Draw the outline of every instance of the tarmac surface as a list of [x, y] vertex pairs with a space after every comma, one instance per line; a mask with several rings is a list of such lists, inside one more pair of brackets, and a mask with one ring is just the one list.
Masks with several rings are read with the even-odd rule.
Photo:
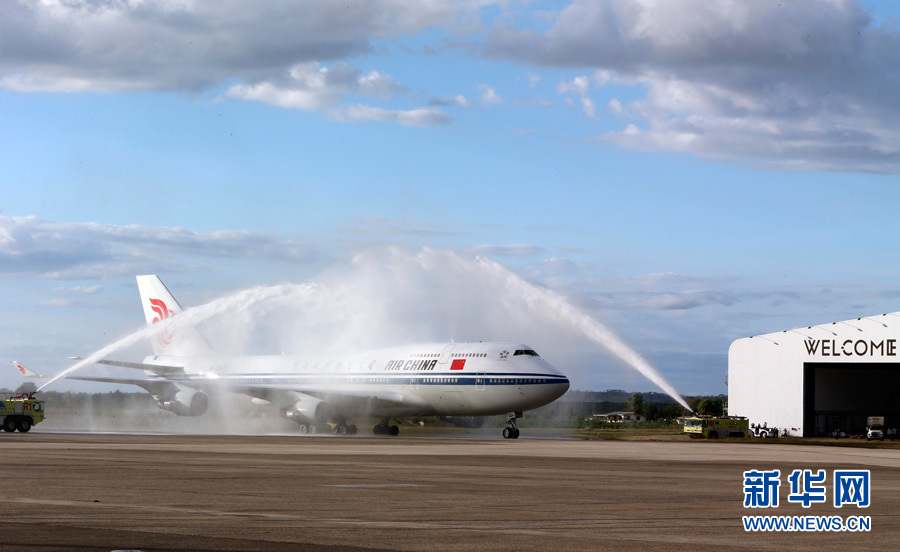
[[[650, 442], [478, 439], [333, 437], [48, 434], [37, 431], [27, 434], [0, 434], [0, 446], [7, 460], [5, 484], [0, 492], [0, 550], [32, 551], [131, 550], [153, 551], [420, 550], [650, 550], [733, 551], [766, 550], [897, 550], [900, 546], [900, 450], [891, 450], [722, 442]], [[871, 516], [871, 532], [745, 532], [741, 519], [747, 515]], [[832, 469], [871, 469], [871, 506], [832, 506], [831, 484]], [[780, 506], [776, 509], [744, 509], [743, 474], [744, 470], [781, 469]], [[805, 508], [787, 501], [791, 470], [828, 470], [828, 502]]]

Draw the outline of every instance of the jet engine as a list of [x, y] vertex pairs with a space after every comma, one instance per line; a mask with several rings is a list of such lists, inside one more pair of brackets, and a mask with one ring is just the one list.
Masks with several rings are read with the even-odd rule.
[[298, 423], [305, 424], [315, 424], [321, 426], [328, 422], [332, 415], [332, 408], [328, 403], [320, 399], [310, 396], [301, 396], [303, 397], [290, 407], [285, 410], [284, 415]]
[[175, 384], [177, 391], [166, 400], [159, 400], [158, 405], [160, 408], [174, 413], [180, 416], [199, 416], [205, 413], [208, 407], [208, 397], [204, 392]]

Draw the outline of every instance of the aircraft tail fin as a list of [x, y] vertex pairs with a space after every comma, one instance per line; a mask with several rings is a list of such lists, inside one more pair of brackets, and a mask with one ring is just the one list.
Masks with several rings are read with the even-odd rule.
[[[140, 275], [136, 277], [145, 316], [148, 325], [152, 325], [182, 312], [183, 309], [159, 278], [155, 275]], [[161, 332], [151, 338], [153, 350], [155, 355], [186, 356], [210, 354], [214, 351], [194, 326], [177, 327], [173, 331]]]

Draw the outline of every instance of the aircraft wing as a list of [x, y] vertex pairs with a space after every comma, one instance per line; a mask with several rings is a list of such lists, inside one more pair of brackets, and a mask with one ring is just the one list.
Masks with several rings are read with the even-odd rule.
[[388, 406], [392, 407], [420, 405], [419, 401], [400, 393], [388, 392], [371, 392], [343, 389], [336, 387], [325, 388], [296, 385], [286, 388], [284, 386], [260, 384], [250, 386], [244, 385], [230, 385], [208, 380], [204, 382], [196, 381], [180, 381], [185, 385], [215, 392], [216, 390], [242, 394], [265, 400], [271, 403], [284, 406], [288, 406], [296, 402], [298, 394], [311, 396], [324, 400], [337, 407], [353, 409], [362, 405], [369, 409], [379, 406]]
[[[274, 384], [234, 385], [228, 382], [206, 377], [165, 377], [140, 379], [136, 378], [119, 378], [84, 376], [71, 376], [67, 379], [118, 384], [136, 385], [153, 394], [173, 384], [178, 384], [210, 393], [225, 392], [240, 394], [265, 400], [271, 403], [285, 407], [291, 405], [298, 400], [298, 395], [308, 395], [327, 401], [338, 408], [361, 409], [383, 406], [421, 406], [420, 402], [409, 396], [394, 392], [370, 392], [328, 387], [328, 388], [297, 385], [289, 387]], [[101, 363], [116, 366], [130, 364], [129, 368], [152, 369], [159, 366], [136, 363], [128, 363], [116, 361], [107, 361]]]
[[[108, 383], [136, 385], [152, 393], [162, 390], [174, 382], [164, 379], [154, 379], [114, 378], [83, 376], [69, 376], [67, 379]], [[139, 363], [132, 363], [116, 361], [102, 360], [97, 363], [116, 366], [149, 370], [156, 370], [164, 374], [184, 373], [182, 367], [152, 365]], [[23, 376], [31, 378], [47, 378], [31, 370], [17, 361], [10, 361]], [[68, 357], [73, 360], [84, 360], [77, 357]]]
[[[299, 385], [288, 388], [282, 385], [255, 384], [251, 386], [230, 384], [226, 381], [203, 377], [193, 377], [186, 375], [183, 366], [149, 364], [102, 359], [95, 363], [100, 364], [149, 371], [159, 375], [166, 379], [127, 379], [75, 377], [69, 379], [138, 385], [146, 389], [145, 385], [158, 386], [165, 382], [176, 383], [213, 393], [220, 391], [242, 394], [261, 399], [277, 404], [284, 404], [296, 402], [296, 393], [313, 396], [337, 404], [363, 401], [380, 403], [391, 406], [411, 405], [410, 398], [400, 393], [370, 392], [327, 387], [314, 387]], [[84, 360], [77, 357], [69, 357], [75, 360]]]
[[[96, 364], [99, 364], [150, 371], [162, 375], [181, 375], [185, 373], [183, 367], [179, 366], [151, 364], [119, 361], [104, 359], [96, 361]], [[80, 357], [68, 357], [72, 360], [85, 360]]]
[[[234, 384], [225, 379], [200, 375], [187, 375], [182, 366], [151, 364], [104, 359], [96, 362], [98, 364], [141, 370], [155, 374], [144, 378], [121, 378], [86, 376], [71, 376], [67, 379], [139, 386], [153, 395], [172, 394], [173, 384], [199, 390], [212, 394], [224, 392], [240, 394], [264, 400], [282, 408], [289, 408], [305, 395], [315, 397], [327, 402], [339, 410], [365, 412], [377, 411], [381, 407], [387, 408], [408, 407], [423, 407], [428, 405], [413, 395], [406, 395], [402, 393], [373, 390], [348, 389], [337, 386], [308, 386], [300, 384], [292, 385], [259, 383], [251, 385], [243, 384]], [[17, 369], [27, 371], [29, 376], [34, 373], [14, 361]], [[84, 360], [78, 357], [69, 357], [73, 360]]]
[[96, 377], [86, 376], [71, 376], [65, 379], [118, 384], [122, 384], [135, 385], [140, 387], [152, 394], [156, 394], [169, 386], [173, 383], [163, 379], [157, 379], [153, 380], [149, 379], [113, 378]]

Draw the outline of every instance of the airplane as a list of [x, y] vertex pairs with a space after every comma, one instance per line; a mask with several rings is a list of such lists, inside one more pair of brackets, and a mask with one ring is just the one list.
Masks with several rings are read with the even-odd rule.
[[[399, 435], [399, 427], [391, 424], [391, 419], [428, 415], [446, 417], [508, 415], [502, 434], [507, 440], [520, 437], [516, 421], [524, 412], [550, 403], [568, 391], [570, 381], [529, 346], [516, 342], [429, 343], [389, 348], [342, 356], [227, 356], [214, 351], [194, 326], [161, 331], [151, 338], [153, 353], [140, 363], [99, 359], [98, 364], [142, 370], [145, 378], [122, 378], [72, 376], [68, 379], [135, 385], [151, 393], [160, 408], [182, 416], [201, 416], [207, 411], [210, 395], [226, 392], [247, 395], [257, 404], [274, 405], [282, 415], [298, 424], [300, 433], [332, 432], [339, 434], [357, 434], [357, 426], [348, 422], [353, 417], [374, 416], [382, 419], [372, 430], [375, 435]], [[147, 325], [152, 325], [184, 311], [157, 275], [136, 276]], [[12, 362], [25, 376], [42, 377], [16, 362]]]

